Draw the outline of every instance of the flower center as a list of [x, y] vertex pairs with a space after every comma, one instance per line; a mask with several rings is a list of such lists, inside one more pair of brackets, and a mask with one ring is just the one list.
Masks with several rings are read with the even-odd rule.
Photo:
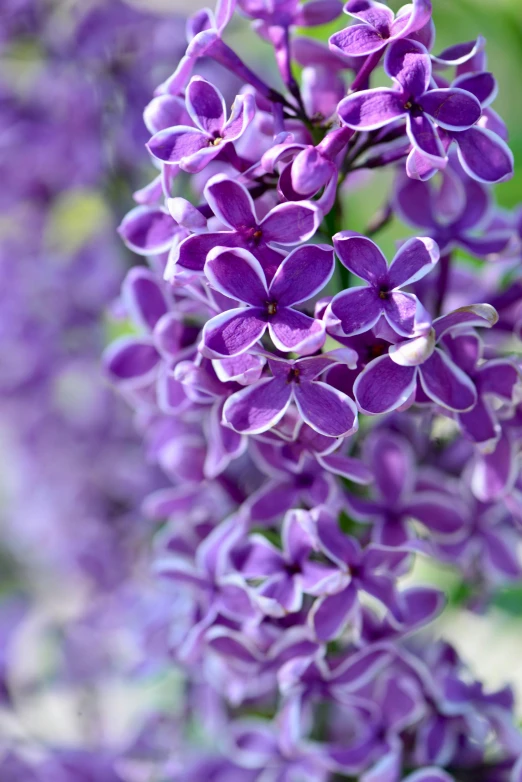
[[209, 141], [209, 146], [217, 146], [222, 143], [223, 140], [222, 137], [217, 137]]
[[388, 290], [385, 288], [380, 287], [379, 294], [378, 294], [380, 299], [382, 300], [386, 300], [388, 297]]
[[267, 311], [270, 316], [276, 315], [277, 311], [277, 302], [273, 301], [271, 302], [267, 302]]
[[300, 379], [300, 372], [299, 368], [295, 367], [293, 367], [289, 372], [287, 377], [287, 381], [288, 383], [293, 382], [299, 383], [300, 382], [299, 377]]
[[368, 355], [368, 362], [375, 358], [382, 356], [386, 351], [386, 347], [385, 343], [376, 343], [373, 345], [369, 346], [367, 353]]
[[410, 99], [404, 104], [404, 108], [408, 111], [414, 116], [420, 116], [424, 113], [422, 107]]

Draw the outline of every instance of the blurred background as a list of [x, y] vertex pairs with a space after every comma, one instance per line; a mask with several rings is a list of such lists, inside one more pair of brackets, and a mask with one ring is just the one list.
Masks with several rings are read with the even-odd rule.
[[[141, 114], [155, 87], [173, 71], [185, 48], [184, 17], [207, 4], [188, 0], [82, 0], [0, 0], [0, 737], [0, 757], [16, 745], [37, 753], [51, 745], [67, 756], [108, 742], [108, 746], [132, 741], [141, 715], [161, 704], [171, 708], [176, 699], [177, 676], [161, 666], [155, 653], [162, 641], [164, 604], [148, 574], [147, 559], [151, 532], [139, 511], [146, 493], [165, 484], [165, 478], [151, 469], [131, 414], [102, 379], [98, 360], [106, 343], [129, 328], [119, 313], [117, 294], [126, 269], [141, 260], [124, 249], [115, 229], [133, 203], [132, 193], [147, 184], [154, 173], [144, 146], [148, 136]], [[433, 0], [437, 52], [454, 43], [486, 35], [489, 65], [499, 80], [500, 92], [494, 107], [507, 122], [519, 174], [496, 189], [500, 205], [512, 209], [522, 198], [522, 114], [519, 97], [522, 64], [522, 5], [519, 0]], [[419, 576], [444, 587], [452, 600], [437, 630], [454, 642], [477, 673], [493, 685], [514, 681], [522, 710], [522, 586], [498, 593], [488, 617], [458, 609], [464, 591], [454, 571], [432, 569]], [[364, 177], [346, 198], [347, 229], [362, 231], [383, 203], [391, 174]], [[250, 63], [276, 75], [269, 47], [246, 32], [240, 20], [227, 33], [232, 44]], [[394, 220], [378, 238], [386, 252], [409, 231]], [[344, 25], [346, 16], [327, 29], [315, 28], [312, 34], [323, 39]], [[234, 84], [220, 82], [233, 97]]]

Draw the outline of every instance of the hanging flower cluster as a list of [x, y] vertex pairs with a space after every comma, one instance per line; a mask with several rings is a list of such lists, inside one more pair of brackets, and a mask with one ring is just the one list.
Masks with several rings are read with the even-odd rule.
[[[174, 485], [148, 497], [145, 515], [164, 524], [156, 542], [154, 569], [186, 607], [172, 611], [170, 653], [187, 675], [186, 719], [209, 727], [206, 749], [192, 745], [188, 732], [164, 773], [165, 779], [189, 781], [294, 782], [358, 779], [362, 782], [519, 782], [522, 737], [515, 727], [511, 690], [487, 693], [447, 643], [416, 633], [442, 611], [444, 595], [407, 578], [418, 557], [435, 558], [460, 570], [476, 603], [486, 604], [493, 588], [522, 575], [516, 551], [522, 507], [517, 463], [522, 423], [518, 392], [520, 361], [512, 352], [520, 327], [520, 243], [516, 217], [494, 209], [490, 185], [511, 177], [513, 162], [503, 122], [490, 106], [496, 94], [496, 80], [486, 69], [484, 39], [457, 45], [436, 55], [430, 2], [415, 0], [397, 14], [374, 0], [351, 0], [343, 7], [351, 22], [325, 44], [296, 34], [295, 28], [331, 23], [344, 10], [337, 0], [220, 1], [215, 13], [198, 11], [188, 23], [188, 47], [174, 74], [160, 86], [144, 114], [151, 133], [148, 149], [159, 174], [119, 228], [126, 244], [151, 262], [128, 273], [121, 299], [136, 332], [112, 344], [105, 355], [105, 372], [135, 408], [150, 458], [162, 467]], [[353, 232], [341, 205], [355, 170], [395, 170], [385, 212], [370, 230], [372, 236], [396, 214], [420, 235], [402, 240], [393, 259], [387, 259], [373, 238]], [[253, 30], [273, 47], [284, 90], [274, 89], [226, 44], [223, 35], [235, 11], [253, 22]], [[201, 57], [221, 65], [244, 84], [230, 109], [212, 80], [193, 74]], [[371, 86], [381, 67], [387, 87]], [[294, 76], [294, 62], [304, 67], [300, 84]], [[480, 261], [463, 264], [458, 249]]]

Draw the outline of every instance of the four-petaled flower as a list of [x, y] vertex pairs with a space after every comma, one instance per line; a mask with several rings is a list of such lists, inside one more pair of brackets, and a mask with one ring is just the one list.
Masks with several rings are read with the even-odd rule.
[[489, 227], [494, 219], [491, 196], [486, 187], [480, 183], [466, 176], [454, 155], [450, 155], [449, 164], [445, 170], [441, 172], [441, 183], [438, 189], [432, 181], [428, 182], [412, 179], [404, 175], [400, 176], [395, 186], [394, 205], [397, 212], [404, 221], [427, 232], [438, 243], [441, 254], [446, 253], [458, 247], [478, 257], [485, 257], [499, 253], [505, 250], [512, 236], [512, 231], [503, 228]]
[[397, 626], [403, 622], [403, 611], [400, 597], [395, 584], [396, 578], [404, 569], [409, 557], [408, 552], [399, 548], [371, 545], [363, 550], [358, 541], [342, 532], [336, 518], [321, 507], [311, 513], [315, 522], [318, 549], [336, 566], [337, 579], [332, 576], [324, 595], [315, 602], [309, 614], [309, 621], [312, 625], [319, 640], [326, 641], [338, 637], [349, 622], [353, 623], [354, 629], [360, 630], [361, 612], [359, 601], [359, 592], [370, 594], [389, 610], [391, 619]]
[[228, 310], [208, 321], [203, 330], [203, 351], [211, 357], [216, 358], [239, 355], [253, 347], [263, 336], [267, 328], [274, 345], [279, 351], [306, 354], [314, 353], [323, 345], [325, 338], [325, 327], [323, 322], [294, 309], [293, 306], [311, 298], [323, 288], [332, 276], [334, 269], [333, 249], [324, 245], [318, 246], [306, 245], [291, 252], [280, 264], [271, 282], [267, 284], [266, 276], [260, 263], [248, 250], [237, 248], [230, 249], [218, 247], [209, 253], [205, 266], [205, 274], [212, 287], [226, 296], [244, 303], [245, 307]]
[[430, 55], [423, 45], [410, 39], [395, 41], [386, 52], [384, 68], [387, 74], [397, 85], [396, 89], [384, 88], [370, 89], [356, 92], [342, 100], [338, 107], [339, 116], [346, 125], [357, 130], [374, 130], [401, 119], [406, 119], [407, 134], [415, 150], [442, 165], [445, 158], [445, 151], [437, 131], [437, 126], [452, 131], [464, 130], [474, 125], [481, 117], [481, 106], [476, 97], [465, 90], [458, 88], [431, 89], [432, 75]]
[[236, 97], [230, 117], [226, 120], [226, 108], [224, 98], [215, 86], [198, 76], [191, 79], [186, 92], [186, 108], [196, 127], [180, 125], [161, 130], [152, 137], [148, 144], [148, 148], [154, 157], [165, 163], [178, 165], [185, 171], [192, 173], [200, 171], [221, 152], [225, 144], [236, 141], [242, 136], [255, 114], [255, 100], [250, 93]]
[[289, 511], [284, 518], [281, 533], [282, 550], [278, 549], [263, 536], [258, 534], [251, 535], [249, 541], [237, 562], [241, 574], [248, 579], [263, 579], [263, 583], [256, 591], [256, 595], [265, 612], [277, 616], [301, 610], [303, 602], [303, 594], [320, 594], [322, 583], [332, 578], [332, 570], [326, 564], [309, 559], [315, 547], [315, 541], [310, 529], [307, 529], [308, 513], [304, 511]]
[[260, 262], [268, 276], [272, 276], [281, 260], [281, 253], [271, 248], [272, 244], [290, 246], [306, 242], [317, 232], [322, 216], [319, 208], [311, 202], [292, 203], [288, 202], [277, 205], [268, 212], [262, 220], [258, 219], [253, 199], [245, 186], [219, 173], [209, 181], [204, 190], [205, 199], [218, 219], [232, 230], [204, 233], [196, 233], [182, 241], [170, 255], [165, 277], [169, 279], [181, 271], [202, 272], [208, 252], [217, 247], [241, 247], [252, 252]]
[[439, 258], [438, 246], [429, 238], [415, 238], [408, 240], [400, 249], [389, 267], [384, 256], [376, 244], [368, 238], [347, 232], [340, 232], [333, 237], [335, 250], [343, 265], [369, 284], [363, 287], [352, 287], [336, 295], [328, 306], [324, 318], [327, 329], [331, 334], [339, 336], [350, 336], [370, 330], [382, 316], [399, 335], [407, 337], [429, 326], [429, 317], [414, 294], [403, 292], [399, 289], [420, 279], [429, 273]]
[[392, 42], [403, 38], [407, 38], [429, 23], [431, 18], [431, 2], [427, 0], [413, 0], [413, 4], [402, 7], [396, 17], [391, 9], [379, 2], [372, 0], [349, 0], [344, 9], [347, 14], [358, 20], [359, 24], [354, 24], [335, 34], [329, 39], [329, 45], [332, 50], [340, 50], [344, 55], [359, 57], [379, 52]]
[[351, 435], [358, 427], [356, 406], [350, 398], [336, 389], [317, 379], [326, 369], [338, 360], [333, 353], [292, 361], [269, 359], [268, 363], [273, 375], [258, 382], [232, 395], [224, 405], [223, 420], [240, 433], [257, 434], [267, 431], [277, 424], [285, 414], [290, 404], [294, 401], [303, 420], [316, 431], [330, 437], [339, 437]]
[[[357, 378], [354, 385], [354, 394], [360, 410], [373, 415], [388, 412], [415, 400], [416, 395], [420, 397], [417, 401], [430, 401], [444, 408], [457, 412], [465, 412], [471, 410], [477, 402], [477, 390], [468, 375], [442, 350], [435, 344], [451, 331], [466, 329], [476, 326], [488, 328], [495, 324], [497, 316], [495, 310], [488, 305], [473, 305], [461, 309], [435, 320], [432, 328], [427, 334], [390, 347], [388, 354], [380, 356], [369, 363]], [[421, 389], [417, 388], [420, 380]]]

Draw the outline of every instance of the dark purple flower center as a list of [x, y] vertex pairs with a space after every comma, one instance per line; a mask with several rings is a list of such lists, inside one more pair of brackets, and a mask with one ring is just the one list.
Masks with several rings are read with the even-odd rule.
[[257, 247], [261, 242], [263, 236], [263, 232], [258, 226], [245, 228], [241, 233], [243, 234], [245, 242], [250, 246]]
[[267, 308], [267, 312], [269, 316], [274, 316], [277, 312], [277, 306], [278, 306], [276, 301], [268, 301], [267, 303], [266, 301]]
[[291, 369], [290, 369], [287, 377], [287, 381], [288, 383], [293, 382], [299, 383], [300, 381], [300, 372], [299, 368], [295, 367]]
[[387, 288], [383, 286], [381, 286], [378, 293], [380, 299], [385, 300], [388, 298], [389, 292]]
[[404, 104], [404, 108], [409, 111], [411, 115], [416, 116], [421, 116], [423, 113], [423, 109], [420, 105], [416, 103], [411, 99]]
[[383, 355], [387, 350], [387, 345], [383, 342], [378, 342], [380, 343], [375, 343], [367, 347], [367, 360], [368, 362]]

